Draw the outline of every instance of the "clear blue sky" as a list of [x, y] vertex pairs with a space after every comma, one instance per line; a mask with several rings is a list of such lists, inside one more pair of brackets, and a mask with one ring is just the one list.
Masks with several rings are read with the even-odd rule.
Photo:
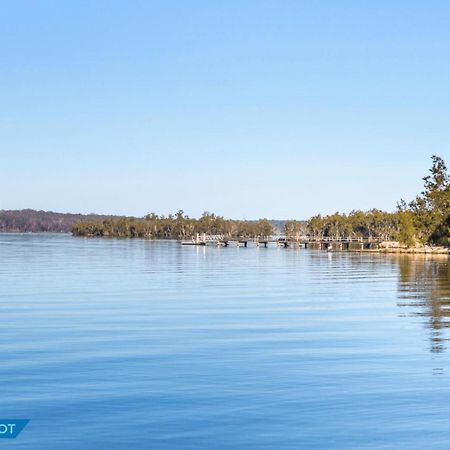
[[0, 209], [32, 208], [49, 210], [143, 215], [147, 212], [169, 213], [181, 209], [193, 217], [207, 210], [237, 218], [305, 218], [313, 214], [375, 207], [392, 210], [400, 197], [411, 199], [420, 189], [434, 152], [450, 161], [450, 2], [444, 1], [282, 1], [180, 1], [35, 1], [4, 1], [0, 15], [1, 38], [0, 99]]

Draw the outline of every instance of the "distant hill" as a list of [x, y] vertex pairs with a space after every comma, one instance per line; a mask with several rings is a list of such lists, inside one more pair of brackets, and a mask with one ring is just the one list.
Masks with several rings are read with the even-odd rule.
[[[0, 210], [0, 232], [71, 232], [72, 225], [76, 222], [80, 221], [101, 220], [124, 217], [126, 216], [90, 214], [62, 213], [47, 211], [39, 211], [31, 209], [24, 209], [22, 210]], [[284, 228], [285, 220], [268, 220], [275, 228], [275, 234], [284, 234]], [[251, 222], [257, 222], [252, 220]]]
[[30, 209], [22, 210], [0, 210], [0, 232], [70, 232], [72, 226], [75, 221], [92, 220], [103, 220], [109, 218], [116, 218], [120, 216], [114, 216], [91, 214], [86, 215], [82, 214], [60, 213], [49, 211], [38, 211]]

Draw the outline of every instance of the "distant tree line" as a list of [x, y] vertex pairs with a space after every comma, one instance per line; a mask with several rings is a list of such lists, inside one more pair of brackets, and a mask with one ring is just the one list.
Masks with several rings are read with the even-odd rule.
[[396, 212], [391, 213], [373, 209], [366, 211], [353, 211], [348, 214], [337, 213], [325, 216], [315, 215], [305, 222], [293, 220], [287, 221], [284, 228], [287, 236], [294, 239], [304, 235], [308, 235], [319, 239], [325, 237], [338, 238], [359, 237], [398, 241], [408, 246], [413, 246], [419, 244], [425, 244], [449, 246], [450, 240], [450, 180], [444, 160], [437, 156], [433, 156], [430, 174], [423, 178], [424, 184], [424, 189], [410, 204], [401, 199]]
[[90, 215], [51, 212], [52, 211], [40, 211], [28, 209], [22, 210], [0, 210], [0, 232], [63, 232], [67, 233], [71, 231], [73, 225], [76, 221], [91, 220], [104, 220], [113, 216], [89, 214]]
[[255, 221], [236, 220], [226, 219], [213, 213], [206, 212], [198, 219], [189, 217], [181, 210], [175, 214], [171, 214], [167, 216], [151, 213], [142, 218], [122, 218], [101, 220], [81, 221], [75, 222], [72, 228], [72, 233], [76, 236], [137, 238], [156, 239], [190, 239], [198, 234], [221, 235], [231, 238], [242, 237], [262, 237], [271, 236], [274, 232], [274, 227], [266, 218]]

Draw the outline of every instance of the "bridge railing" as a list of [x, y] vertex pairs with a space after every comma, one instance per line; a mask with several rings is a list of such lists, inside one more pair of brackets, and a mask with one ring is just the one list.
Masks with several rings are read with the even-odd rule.
[[344, 237], [330, 237], [328, 236], [324, 237], [307, 235], [299, 236], [284, 236], [260, 237], [233, 237], [233, 238], [223, 235], [212, 235], [202, 234], [197, 236], [197, 238], [192, 238], [200, 241], [207, 242], [230, 241], [241, 241], [243, 240], [251, 242], [261, 242], [265, 241], [280, 242], [287, 242], [285, 241], [304, 243], [304, 242], [311, 243], [327, 243], [325, 242], [334, 243], [352, 243], [350, 242], [359, 243], [378, 243], [384, 240], [383, 238], [350, 236]]
[[363, 243], [374, 242], [380, 242], [384, 240], [382, 238], [350, 236], [346, 237], [332, 237], [326, 236], [322, 237], [305, 235], [306, 236], [286, 237], [279, 238], [279, 240], [291, 241], [302, 242], [347, 242]]

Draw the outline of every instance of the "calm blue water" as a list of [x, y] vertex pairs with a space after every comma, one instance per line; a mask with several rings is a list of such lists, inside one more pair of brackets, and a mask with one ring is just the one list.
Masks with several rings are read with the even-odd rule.
[[79, 239], [64, 235], [4, 235], [0, 235], [0, 417], [31, 418], [31, 422], [16, 441], [0, 441], [0, 448], [25, 449], [227, 449], [450, 448], [450, 277], [448, 257], [432, 259], [275, 248], [216, 248], [182, 247], [175, 242]]

